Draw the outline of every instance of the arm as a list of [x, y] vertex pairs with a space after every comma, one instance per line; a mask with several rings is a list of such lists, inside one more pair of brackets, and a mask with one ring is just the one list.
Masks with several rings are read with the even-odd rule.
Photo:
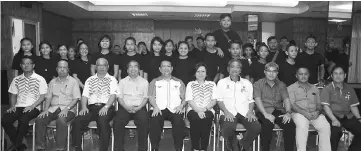
[[227, 113], [231, 114], [227, 109], [225, 106], [224, 102], [222, 101], [217, 101], [217, 103], [220, 109], [221, 110], [225, 113]]
[[14, 69], [14, 77], [18, 76], [18, 70]]
[[90, 67], [92, 77], [94, 74], [95, 76], [96, 70], [95, 72], [96, 65], [91, 64], [91, 69]]
[[287, 98], [283, 101], [284, 103], [284, 105], [286, 112], [291, 112], [291, 106], [289, 98]]
[[115, 64], [114, 65], [114, 76], [117, 80], [118, 77], [119, 65]]
[[212, 99], [211, 101], [206, 107], [207, 110], [210, 110], [216, 105], [217, 101], [216, 99]]
[[11, 94], [10, 101], [10, 107], [15, 107], [15, 105], [17, 101], [17, 94]]
[[327, 116], [333, 121], [337, 120], [337, 119], [334, 115], [332, 111], [329, 106], [330, 105], [323, 105], [323, 108]]
[[81, 81], [77, 76], [78, 75], [74, 73], [73, 76], [73, 78], [77, 80], [78, 85], [82, 88], [84, 88], [84, 85]]
[[320, 70], [320, 74], [318, 75], [320, 75], [319, 79], [324, 79], [325, 71], [324, 64], [322, 64], [319, 66]]
[[357, 119], [361, 118], [360, 115], [359, 111], [357, 106], [351, 106], [351, 111], [353, 114]]
[[262, 114], [265, 115], [267, 113], [264, 107], [260, 97], [255, 97], [255, 103]]
[[45, 94], [41, 94], [38, 100], [31, 105], [32, 106], [35, 108], [36, 107], [41, 104], [44, 100], [45, 96]]
[[88, 99], [87, 97], [83, 96], [81, 99], [81, 107], [82, 111], [83, 109], [87, 109]]
[[156, 80], [155, 78], [149, 85], [148, 94], [149, 98], [149, 102], [152, 107], [154, 108], [158, 108], [157, 104], [156, 103], [155, 97], [156, 93], [156, 88], [155, 84]]

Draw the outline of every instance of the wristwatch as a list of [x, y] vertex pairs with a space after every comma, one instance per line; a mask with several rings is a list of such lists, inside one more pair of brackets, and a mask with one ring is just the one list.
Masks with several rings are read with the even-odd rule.
[[108, 109], [110, 107], [107, 105], [103, 106]]
[[292, 114], [292, 111], [287, 111], [286, 113]]

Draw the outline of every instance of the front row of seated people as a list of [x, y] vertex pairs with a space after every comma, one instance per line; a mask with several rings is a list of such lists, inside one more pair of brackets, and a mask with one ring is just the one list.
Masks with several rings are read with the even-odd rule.
[[[58, 77], [52, 80], [48, 86], [43, 78], [34, 72], [34, 61], [28, 57], [23, 57], [21, 64], [23, 74], [14, 78], [9, 89], [11, 96], [11, 106], [2, 119], [2, 126], [13, 144], [8, 150], [24, 151], [27, 145], [22, 144], [22, 139], [26, 135], [31, 120], [35, 118], [36, 136], [36, 150], [46, 150], [45, 138], [46, 128], [50, 122], [55, 121], [57, 130], [56, 141], [56, 150], [65, 150], [66, 144], [68, 123], [72, 121], [71, 126], [72, 144], [76, 151], [82, 150], [81, 146], [83, 132], [87, 130], [89, 123], [95, 120], [99, 131], [99, 150], [104, 151], [108, 150], [112, 128], [114, 133], [114, 150], [119, 151], [124, 151], [124, 144], [125, 126], [133, 119], [138, 131], [138, 151], [146, 151], [148, 134], [151, 142], [152, 150], [158, 151], [165, 119], [172, 123], [172, 130], [175, 150], [182, 150], [185, 125], [184, 118], [184, 113], [189, 121], [192, 150], [199, 151], [207, 150], [212, 124], [215, 114], [213, 108], [217, 103], [221, 110], [220, 123], [222, 135], [225, 139], [226, 149], [231, 151], [248, 150], [257, 136], [261, 135], [261, 146], [263, 151], [269, 151], [273, 129], [276, 123], [284, 132], [284, 146], [286, 151], [293, 151], [295, 145], [298, 151], [306, 151], [308, 131], [310, 123], [317, 130], [319, 137], [319, 151], [337, 151], [338, 143], [342, 134], [341, 127], [351, 132], [354, 136], [348, 151], [358, 151], [361, 147], [361, 121], [358, 107], [359, 103], [354, 90], [344, 82], [346, 75], [341, 67], [334, 67], [332, 74], [333, 82], [326, 86], [320, 93], [317, 87], [307, 82], [310, 74], [307, 68], [299, 68], [296, 75], [298, 81], [287, 88], [284, 83], [278, 80], [278, 64], [271, 62], [265, 66], [265, 78], [259, 80], [253, 85], [247, 80], [240, 77], [242, 66], [241, 62], [236, 59], [229, 61], [227, 69], [230, 76], [220, 80], [217, 85], [213, 82], [205, 80], [207, 76], [207, 68], [205, 64], [199, 62], [195, 67], [195, 80], [190, 82], [186, 87], [181, 80], [171, 76], [173, 68], [169, 61], [162, 61], [159, 68], [162, 75], [151, 82], [148, 87], [148, 82], [139, 75], [139, 63], [135, 61], [129, 62], [127, 71], [129, 75], [117, 84], [117, 80], [108, 74], [108, 61], [102, 57], [96, 61], [97, 74], [87, 79], [81, 97], [79, 86], [73, 77], [67, 75], [69, 70], [67, 61], [63, 60], [59, 61], [57, 67]], [[236, 135], [237, 123], [241, 123], [247, 131], [239, 142]], [[81, 98], [81, 109], [76, 117], [76, 105]], [[40, 112], [40, 104], [46, 99], [43, 112]], [[113, 104], [117, 100], [119, 110], [115, 111]], [[151, 108], [148, 114], [146, 107], [148, 100]], [[18, 127], [13, 126], [14, 121], [18, 121]]]

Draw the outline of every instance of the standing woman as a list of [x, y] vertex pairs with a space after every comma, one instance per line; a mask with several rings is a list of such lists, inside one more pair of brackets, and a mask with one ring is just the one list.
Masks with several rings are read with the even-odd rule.
[[216, 85], [213, 81], [209, 81], [205, 80], [207, 75], [207, 70], [205, 64], [201, 62], [195, 65], [195, 74], [196, 80], [188, 83], [186, 89], [186, 101], [188, 102], [187, 115], [190, 122], [190, 133], [192, 146], [192, 150], [197, 151], [203, 151], [207, 150], [212, 123], [214, 116], [214, 112], [213, 107], [216, 103], [216, 97], [217, 99], [216, 90]]
[[49, 83], [53, 78], [57, 76], [57, 70], [56, 72], [57, 62], [57, 58], [56, 60], [54, 56], [52, 56], [52, 45], [48, 42], [44, 41], [39, 44], [39, 45], [41, 56], [38, 56], [35, 62], [35, 72], [45, 78], [46, 82]]
[[140, 72], [140, 76], [143, 76], [143, 71], [141, 62], [142, 60], [142, 56], [136, 52], [136, 41], [134, 37], [128, 37], [127, 39], [126, 37], [124, 44], [125, 42], [124, 48], [126, 52], [126, 53], [122, 55], [118, 61], [119, 67], [119, 80], [124, 78], [128, 76], [128, 75], [127, 71], [129, 62], [130, 62], [133, 60], [138, 62]]
[[137, 46], [138, 46], [138, 53], [142, 55], [143, 56], [147, 56], [145, 55], [149, 54], [149, 51], [146, 44], [144, 44], [146, 43], [142, 41], [140, 42], [139, 42]]
[[68, 60], [68, 48], [64, 43], [63, 45], [59, 45], [58, 48], [59, 60], [57, 61], [62, 60]]
[[67, 61], [71, 60], [75, 60], [76, 59], [75, 56], [77, 54], [76, 49], [74, 46], [69, 46], [68, 49], [68, 58], [69, 60]]
[[249, 65], [253, 64], [252, 63], [252, 62], [257, 61], [257, 60], [253, 46], [251, 43], [247, 43], [243, 46], [243, 50], [245, 59], [247, 59]]
[[90, 70], [91, 67], [90, 66], [91, 57], [90, 57], [88, 48], [87, 44], [86, 44], [82, 42], [82, 43], [79, 44], [77, 49], [79, 54], [78, 53], [79, 58], [75, 61], [73, 76], [77, 81], [79, 85], [83, 90], [85, 82], [91, 75]]
[[109, 75], [113, 76], [117, 79], [118, 78], [118, 74], [119, 66], [117, 63], [117, 56], [110, 52], [110, 50], [112, 47], [112, 42], [110, 36], [106, 35], [104, 35], [100, 37], [98, 44], [98, 46], [100, 50], [100, 52], [97, 52], [92, 55], [91, 66], [91, 75], [95, 75], [96, 71], [95, 72], [96, 64], [96, 60], [100, 58], [105, 58], [108, 62], [109, 67], [108, 72]]
[[147, 63], [146, 66], [144, 76], [144, 78], [148, 80], [149, 82], [158, 77], [162, 75], [161, 74], [159, 70], [160, 65], [162, 61], [163, 59], [164, 61], [164, 50], [162, 50], [164, 44], [163, 40], [160, 37], [156, 36], [158, 37], [154, 37], [151, 41], [150, 53], [147, 57], [146, 62]]
[[265, 66], [267, 63], [266, 59], [269, 53], [269, 49], [268, 47], [265, 43], [261, 43], [257, 48], [257, 52], [259, 57], [258, 60], [253, 62], [250, 67], [251, 71], [251, 82], [253, 83], [261, 79], [265, 76], [264, 72]]
[[173, 61], [177, 56], [177, 54], [175, 52], [176, 47], [175, 47], [174, 43], [171, 39], [167, 39], [169, 40], [166, 40], [164, 44], [165, 44], [165, 59], [170, 61], [173, 62]]
[[178, 44], [178, 47], [179, 57], [175, 58], [173, 62], [173, 76], [174, 76], [180, 79], [186, 86], [188, 83], [194, 75], [194, 70], [193, 70], [196, 63], [196, 61], [195, 59], [188, 56], [189, 48], [189, 47], [188, 43], [184, 41], [180, 41]]
[[33, 61], [36, 57], [35, 49], [34, 49], [32, 41], [30, 38], [24, 37], [26, 38], [21, 39], [20, 44], [21, 46], [17, 54], [16, 53], [13, 59], [12, 66], [13, 71], [14, 69], [14, 77], [15, 77], [23, 73], [20, 65], [21, 63], [22, 58], [25, 56], [30, 56], [30, 59], [31, 57]]

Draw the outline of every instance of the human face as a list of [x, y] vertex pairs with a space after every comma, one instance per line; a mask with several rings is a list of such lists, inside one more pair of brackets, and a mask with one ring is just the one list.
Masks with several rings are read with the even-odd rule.
[[20, 65], [24, 73], [25, 72], [29, 72], [33, 71], [35, 65], [33, 64], [32, 60], [27, 58], [28, 59], [23, 59], [21, 64]]
[[96, 62], [96, 65], [97, 73], [102, 74], [106, 74], [108, 70], [109, 66], [107, 61], [103, 59], [99, 60]]
[[135, 76], [139, 75], [139, 64], [136, 62], [133, 61], [129, 63], [127, 71], [129, 73], [127, 74], [131, 76]]
[[197, 40], [197, 46], [200, 50], [201, 49], [204, 47], [204, 41], [202, 39], [198, 39], [200, 40]]
[[125, 45], [127, 52], [133, 52], [135, 49], [135, 44], [133, 40], [128, 39], [126, 42], [126, 47]]
[[173, 68], [170, 62], [168, 61], [162, 61], [161, 64], [160, 68], [159, 68], [161, 73], [163, 74], [161, 75], [165, 75], [167, 76], [171, 75]]
[[105, 38], [101, 40], [100, 45], [102, 49], [109, 49], [110, 45], [110, 40], [107, 38]]
[[290, 46], [286, 52], [286, 53], [291, 59], [295, 59], [297, 57], [298, 51], [296, 47], [294, 46]]
[[304, 68], [300, 68], [300, 70], [299, 68], [296, 74], [296, 78], [297, 78], [299, 82], [305, 83], [308, 82], [309, 76], [309, 72], [308, 70]]
[[204, 81], [206, 77], [206, 70], [204, 66], [200, 66], [197, 70], [195, 75], [196, 79], [200, 81]]
[[342, 68], [338, 68], [334, 70], [332, 74], [333, 81], [338, 83], [343, 82], [346, 77], [346, 75]]
[[232, 57], [237, 58], [241, 56], [242, 52], [241, 46], [239, 44], [233, 43], [230, 48], [230, 50]]
[[216, 41], [214, 36], [207, 36], [207, 37], [205, 41], [207, 47], [209, 48], [213, 48], [215, 46], [216, 42]]
[[317, 45], [317, 44], [314, 38], [308, 38], [305, 44], [307, 48], [307, 49], [311, 50], [315, 50], [314, 49]]
[[138, 48], [142, 55], [143, 53], [144, 55], [148, 53], [146, 47], [147, 46], [145, 46], [142, 44], [138, 46]]
[[68, 75], [69, 69], [68, 67], [68, 63], [64, 61], [59, 61], [56, 69], [58, 74], [60, 77], [64, 77]]
[[246, 47], [244, 51], [245, 51], [246, 56], [251, 57], [253, 52], [253, 49], [249, 47]]
[[267, 55], [268, 57], [269, 52], [267, 47], [263, 46], [262, 45], [259, 49], [258, 56], [259, 54], [260, 58], [266, 59]]
[[188, 52], [189, 52], [188, 45], [184, 43], [181, 43], [179, 46], [178, 51], [180, 56], [187, 56]]
[[280, 45], [285, 48], [288, 44], [289, 43], [287, 39], [281, 39], [280, 41]]
[[59, 55], [63, 58], [67, 58], [68, 51], [66, 47], [67, 46], [63, 46], [59, 47], [59, 48], [58, 52], [59, 50]]
[[241, 64], [238, 63], [240, 62], [234, 61], [233, 61], [228, 68], [230, 76], [235, 77], [235, 76], [239, 76], [241, 72]]
[[114, 47], [113, 52], [115, 55], [120, 55], [121, 53], [121, 48], [117, 46], [118, 47]]
[[32, 43], [28, 40], [23, 40], [21, 44], [21, 48], [24, 52], [28, 53], [32, 51], [31, 50], [33, 47]]
[[277, 68], [273, 67], [268, 67], [270, 68], [267, 68], [264, 72], [266, 76], [267, 79], [271, 81], [275, 80], [278, 74], [278, 72]]
[[81, 44], [79, 48], [80, 55], [83, 56], [83, 57], [88, 55], [88, 49], [87, 45], [83, 44]]
[[224, 17], [224, 18], [220, 20], [220, 24], [222, 28], [229, 29], [231, 25], [231, 18], [227, 16], [228, 17]]
[[268, 42], [268, 47], [272, 50], [277, 50], [278, 48], [278, 43], [276, 39], [273, 39]]
[[44, 43], [44, 44], [41, 45], [41, 49], [40, 50], [43, 56], [47, 56], [51, 54], [50, 53], [52, 50], [52, 48], [48, 45]]
[[165, 49], [167, 53], [171, 53], [173, 51], [174, 47], [172, 43], [170, 42], [168, 42], [165, 47]]
[[75, 52], [74, 48], [69, 48], [68, 53], [69, 58], [75, 58]]
[[152, 45], [154, 52], [159, 53], [160, 52], [162, 48], [162, 44], [158, 41], [154, 41], [153, 45]]
[[193, 45], [193, 39], [189, 38], [188, 38], [186, 42], [187, 42], [190, 47], [194, 46]]

